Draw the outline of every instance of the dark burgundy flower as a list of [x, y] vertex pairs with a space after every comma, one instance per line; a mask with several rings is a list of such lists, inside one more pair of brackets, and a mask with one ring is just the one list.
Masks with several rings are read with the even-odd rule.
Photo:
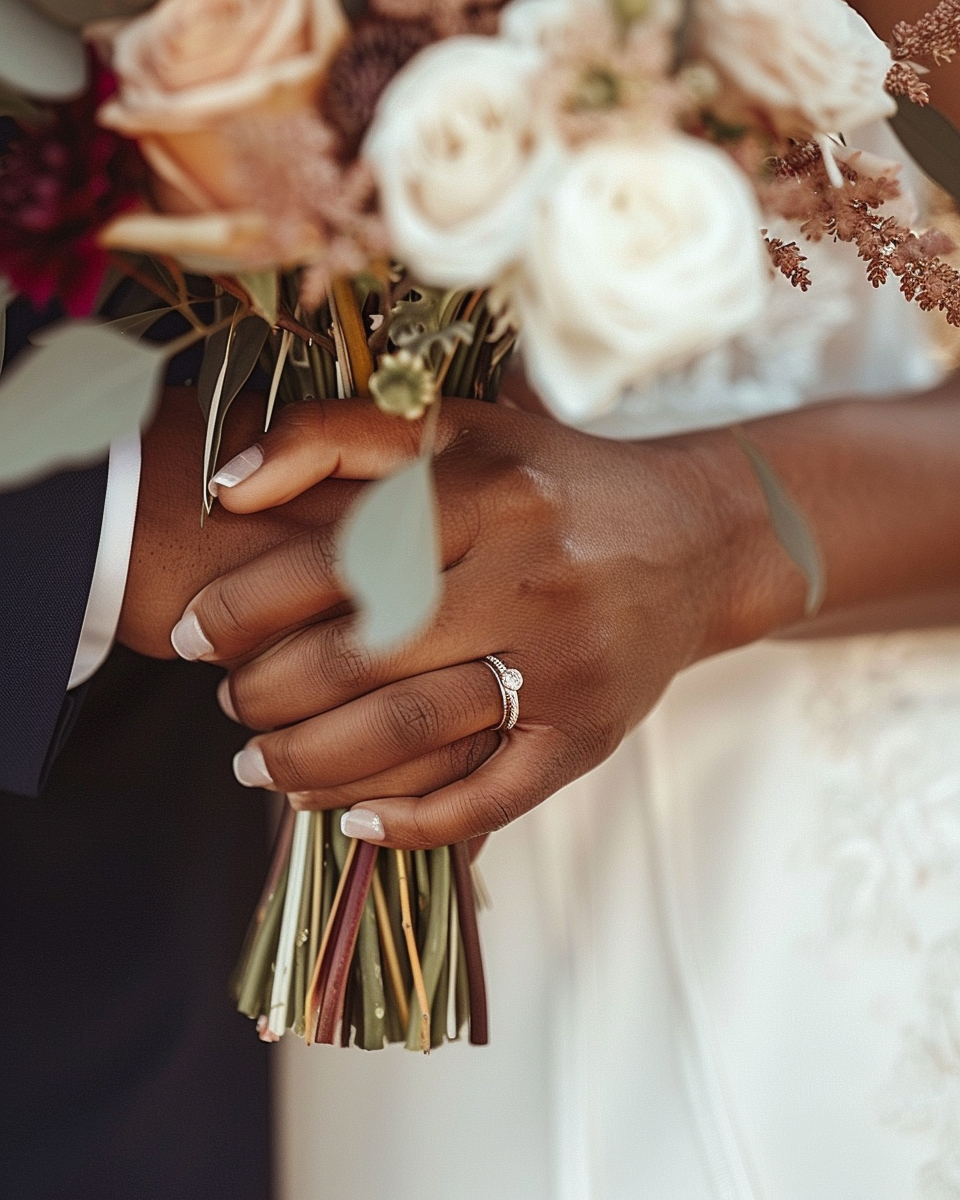
[[116, 89], [112, 74], [98, 64], [93, 69], [93, 83], [85, 95], [69, 103], [49, 106], [50, 119], [39, 126], [18, 130], [0, 157], [0, 275], [6, 276], [17, 290], [40, 308], [56, 297], [73, 317], [90, 314], [107, 265], [107, 254], [97, 243], [97, 231], [114, 215], [135, 205], [142, 194], [147, 172], [135, 144], [97, 125], [95, 115], [101, 103]]

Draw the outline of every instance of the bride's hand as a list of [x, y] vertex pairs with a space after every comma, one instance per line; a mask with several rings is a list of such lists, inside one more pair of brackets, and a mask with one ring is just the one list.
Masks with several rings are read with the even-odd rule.
[[[591, 437], [538, 416], [474, 402], [444, 399], [437, 430], [436, 466], [445, 571], [441, 608], [421, 637], [376, 659], [355, 642], [337, 569], [334, 526], [294, 538], [208, 586], [194, 599], [174, 636], [180, 653], [234, 666], [221, 694], [226, 710], [253, 729], [273, 730], [253, 738], [235, 764], [240, 781], [296, 794], [304, 807], [329, 808], [357, 804], [351, 833], [393, 846], [423, 847], [465, 840], [504, 825], [603, 760], [646, 713], [678, 670], [708, 653], [765, 633], [764, 593], [793, 571], [772, 537], [760, 492], [728, 434], [716, 433], [649, 443], [622, 443]], [[327, 477], [370, 479], [389, 473], [417, 453], [422, 429], [355, 400], [304, 403], [286, 408], [275, 430], [220, 475], [219, 501], [233, 512], [251, 512], [282, 504]], [[496, 678], [480, 658], [492, 654], [523, 673], [519, 721], [492, 757], [504, 705]], [[785, 584], [802, 607], [802, 583]]]

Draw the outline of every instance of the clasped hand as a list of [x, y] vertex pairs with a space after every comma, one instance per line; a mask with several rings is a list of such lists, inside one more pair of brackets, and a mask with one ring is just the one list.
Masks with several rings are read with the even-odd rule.
[[[500, 828], [603, 760], [651, 707], [676, 672], [701, 656], [742, 639], [729, 625], [728, 581], [732, 564], [750, 561], [766, 523], [755, 496], [734, 520], [719, 499], [732, 472], [743, 489], [743, 466], [725, 434], [634, 444], [598, 439], [508, 407], [444, 399], [437, 427], [435, 465], [444, 570], [442, 602], [427, 630], [395, 651], [374, 657], [357, 641], [347, 593], [338, 574], [336, 524], [305, 529], [210, 583], [190, 603], [173, 636], [179, 653], [229, 667], [219, 694], [224, 711], [258, 733], [235, 760], [240, 782], [287, 792], [299, 808], [354, 807], [353, 833], [396, 847], [426, 847], [465, 840]], [[382, 415], [372, 405], [349, 400], [294, 404], [241, 462], [243, 481], [219, 488], [219, 502], [233, 513], [254, 513], [280, 506], [328, 479], [372, 480], [396, 469], [418, 452], [422, 427]], [[497, 680], [480, 659], [492, 653], [524, 674], [519, 723], [508, 735], [493, 731], [504, 713]]]

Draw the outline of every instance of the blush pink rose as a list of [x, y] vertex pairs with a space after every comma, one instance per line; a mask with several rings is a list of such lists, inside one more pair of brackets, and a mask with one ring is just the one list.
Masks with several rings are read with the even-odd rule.
[[[133, 21], [99, 23], [89, 33], [109, 59], [119, 81], [119, 93], [99, 111], [100, 123], [136, 140], [155, 175], [155, 200], [162, 213], [130, 216], [104, 232], [107, 243], [177, 256], [208, 257], [226, 270], [234, 256], [241, 267], [261, 264], [264, 240], [257, 232], [258, 215], [247, 211], [237, 184], [229, 127], [246, 116], [313, 111], [326, 69], [348, 28], [338, 0], [165, 0]], [[213, 237], [209, 246], [203, 245], [208, 232]]]

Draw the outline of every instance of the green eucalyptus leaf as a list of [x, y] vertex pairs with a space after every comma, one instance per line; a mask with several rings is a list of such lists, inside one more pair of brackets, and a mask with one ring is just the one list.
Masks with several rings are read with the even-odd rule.
[[816, 538], [806, 517], [787, 492], [773, 468], [757, 447], [741, 433], [736, 432], [737, 439], [751, 465], [764, 493], [773, 529], [782, 547], [807, 580], [806, 616], [812, 616], [818, 611], [824, 599], [826, 584], [824, 565]]
[[923, 171], [956, 201], [960, 202], [960, 133], [946, 117], [931, 105], [920, 106], [901, 96], [897, 98], [897, 112], [888, 120], [897, 136]]
[[278, 309], [278, 274], [276, 270], [264, 270], [239, 273], [236, 278], [249, 294], [254, 305], [255, 311], [272, 326], [276, 324]]
[[114, 438], [134, 432], [150, 418], [159, 390], [166, 356], [163, 348], [135, 341], [93, 324], [79, 322], [61, 326], [47, 336], [42, 347], [29, 352], [8, 369], [0, 386], [0, 485], [21, 485], [58, 468], [90, 462], [105, 452]]
[[440, 598], [441, 574], [436, 510], [430, 459], [421, 458], [385, 479], [369, 484], [346, 519], [340, 542], [343, 576], [360, 611], [359, 637], [372, 649], [380, 652], [411, 637], [429, 620]]
[[129, 18], [153, 6], [158, 0], [30, 0], [31, 6], [59, 24], [78, 29], [96, 20]]
[[15, 92], [34, 98], [49, 100], [66, 100], [74, 98], [83, 92], [88, 83], [88, 67], [85, 49], [79, 34], [55, 24], [22, 0], [3, 0], [0, 4], [0, 81]]

